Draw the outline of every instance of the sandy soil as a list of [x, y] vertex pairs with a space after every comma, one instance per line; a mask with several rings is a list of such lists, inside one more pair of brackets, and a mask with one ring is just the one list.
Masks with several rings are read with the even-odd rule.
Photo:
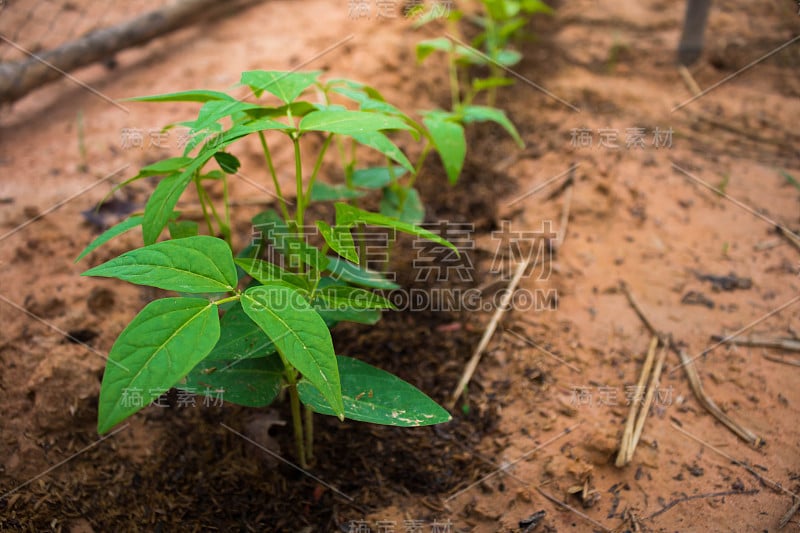
[[[799, 177], [800, 52], [796, 41], [773, 53], [800, 33], [796, 4], [788, 0], [759, 6], [741, 0], [713, 6], [704, 54], [691, 72], [705, 93], [695, 100], [673, 64], [684, 3], [578, 0], [559, 7], [555, 17], [537, 20], [517, 71], [524, 79], [498, 96], [527, 143], [521, 152], [493, 126], [473, 127], [465, 182], [445, 196], [438, 162], [426, 166], [428, 218], [477, 223], [474, 255], [481, 282], [490, 283], [503, 227], [526, 244], [548, 224], [565, 238], [549, 261], [523, 278], [519, 294], [537, 298], [538, 307], [519, 301], [498, 329], [452, 425], [410, 435], [328, 422], [316, 474], [357, 498], [352, 504], [316, 483], [273, 464], [222, 426], [252, 429], [253, 411], [234, 408], [146, 409], [119, 433], [99, 442], [94, 426], [104, 355], [124, 326], [155, 293], [123, 284], [79, 277], [80, 271], [139, 244], [140, 235], [130, 234], [77, 265], [72, 260], [97, 231], [82, 214], [139, 166], [179, 152], [174, 135], [160, 147], [149, 143], [148, 131], [190, 116], [191, 109], [181, 104], [114, 104], [65, 79], [0, 110], [0, 276], [0, 419], [0, 528], [21, 531], [186, 530], [247, 530], [346, 531], [354, 523], [383, 531], [546, 531], [774, 531], [800, 491], [800, 369], [774, 359], [798, 359], [787, 351], [715, 343], [713, 334], [794, 338], [800, 329], [800, 250], [776, 230], [777, 224], [798, 232], [800, 193], [780, 173]], [[444, 28], [415, 31], [401, 17], [353, 19], [345, 2], [271, 0], [223, 19], [193, 27], [117, 56], [113, 71], [98, 64], [74, 75], [110, 99], [195, 88], [229, 90], [243, 70], [307, 68], [367, 81], [407, 111], [446, 103], [445, 72], [434, 63], [415, 66], [413, 43]], [[337, 341], [370, 354], [376, 364], [395, 369], [439, 400], [446, 399], [490, 317], [488, 312], [398, 314], [386, 328], [414, 330], [416, 355], [359, 328], [337, 331]], [[694, 396], [676, 353], [667, 354], [661, 384], [631, 464], [619, 469], [613, 463], [651, 336], [619, 287], [624, 281], [654, 326], [693, 358], [706, 392], [721, 409], [764, 441], [751, 447], [710, 416]], [[243, 174], [263, 176], [256, 146], [243, 147]], [[233, 199], [250, 201], [268, 196], [243, 181], [233, 183]], [[125, 148], [125, 131], [145, 132], [143, 148]], [[247, 207], [236, 226], [239, 243], [249, 237]], [[524, 520], [543, 510], [539, 526], [526, 526]], [[150, 185], [142, 186], [129, 200], [140, 203]], [[0, 32], [11, 34], [5, 14], [0, 10]], [[784, 530], [800, 530], [800, 518], [793, 517]], [[81, 338], [90, 348], [66, 340], [65, 333]], [[279, 168], [291, 155], [283, 151], [275, 157]], [[268, 435], [288, 443], [282, 429]], [[87, 1], [72, 4], [93, 14]]]

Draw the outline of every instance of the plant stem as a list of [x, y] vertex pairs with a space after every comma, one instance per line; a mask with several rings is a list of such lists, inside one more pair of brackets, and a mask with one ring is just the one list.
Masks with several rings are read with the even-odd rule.
[[270, 151], [267, 144], [263, 131], [259, 131], [258, 133], [267, 166], [271, 177], [279, 200], [282, 213], [286, 221], [290, 220], [288, 209], [281, 190], [275, 170]]
[[308, 206], [310, 200], [312, 188], [321, 167], [323, 160], [323, 158], [333, 138], [333, 134], [329, 134], [320, 149], [316, 162], [305, 193], [305, 203], [304, 208]]
[[305, 444], [306, 458], [308, 462], [312, 462], [314, 458], [313, 449], [314, 425], [313, 417], [314, 413], [308, 406], [304, 406], [305, 424]]
[[304, 441], [304, 432], [298, 390], [297, 392], [296, 372], [295, 368], [288, 362], [280, 352], [278, 352], [284, 365], [284, 375], [288, 385], [295, 442], [298, 461], [301, 468], [307, 468], [308, 466], [306, 459], [306, 451]]
[[299, 140], [296, 136], [293, 139], [295, 162], [296, 184], [296, 191], [297, 203], [295, 217], [297, 227], [295, 229], [296, 232], [300, 232], [304, 221], [304, 203], [305, 205], [302, 177], [302, 165]]
[[239, 300], [241, 295], [237, 294], [232, 296], [231, 296], [217, 300], [214, 303], [218, 306], [222, 305], [229, 302]]
[[210, 235], [214, 235], [213, 225], [210, 217], [208, 213], [203, 192], [203, 188], [201, 184], [197, 173], [195, 173], [194, 180], [204, 218]]
[[223, 194], [225, 226], [224, 224], [225, 231], [224, 232], [228, 245], [233, 249], [232, 237], [230, 209], [229, 186], [228, 177], [227, 173], [223, 173]]

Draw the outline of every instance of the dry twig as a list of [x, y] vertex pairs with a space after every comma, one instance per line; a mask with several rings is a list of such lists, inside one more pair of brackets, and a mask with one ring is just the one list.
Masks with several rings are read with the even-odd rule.
[[521, 278], [528, 266], [529, 262], [526, 258], [519, 264], [516, 271], [509, 284], [499, 306], [492, 317], [479, 343], [466, 367], [458, 384], [454, 390], [447, 407], [452, 410], [456, 402], [471, 379], [476, 369], [482, 355], [493, 335], [500, 320], [508, 309], [512, 297]]
[[646, 316], [625, 282], [621, 282], [621, 287], [631, 306], [650, 332], [658, 337], [662, 344], [671, 348], [673, 352], [677, 353], [681, 360], [681, 365], [685, 370], [693, 393], [702, 406], [711, 414], [743, 440], [752, 446], [759, 446], [763, 441], [751, 431], [735, 421], [721, 410], [707, 395], [704, 390], [699, 375], [693, 363], [684, 350], [679, 349], [658, 331]]

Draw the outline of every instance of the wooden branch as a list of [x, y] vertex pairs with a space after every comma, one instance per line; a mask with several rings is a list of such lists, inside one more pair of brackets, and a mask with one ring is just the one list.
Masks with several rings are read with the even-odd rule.
[[[1, 40], [32, 57], [14, 63], [0, 64], [0, 102], [12, 102], [22, 97], [32, 90], [61, 77], [67, 72], [111, 57], [121, 50], [145, 43], [152, 39], [191, 24], [202, 18], [220, 14], [220, 9], [213, 9], [221, 3], [214, 0], [179, 0], [164, 7], [115, 26], [94, 31], [76, 40], [49, 51], [38, 54], [34, 54], [0, 34]], [[228, 12], [232, 5], [224, 5]]]
[[516, 271], [507, 288], [507, 292], [504, 294], [499, 306], [496, 310], [479, 343], [466, 367], [458, 384], [453, 391], [451, 398], [447, 405], [448, 408], [452, 410], [475, 371], [485, 349], [492, 337], [500, 320], [508, 309], [511, 299], [522, 276], [529, 265], [529, 261], [527, 259], [520, 262]]

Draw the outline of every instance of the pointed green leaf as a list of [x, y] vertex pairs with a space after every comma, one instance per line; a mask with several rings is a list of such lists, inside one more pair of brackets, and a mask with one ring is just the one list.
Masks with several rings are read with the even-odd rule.
[[312, 131], [322, 131], [345, 135], [353, 135], [382, 130], [412, 130], [413, 128], [399, 118], [372, 112], [341, 110], [324, 110], [310, 113], [300, 121], [299, 128], [301, 132]]
[[410, 172], [414, 173], [414, 168], [403, 152], [384, 134], [378, 131], [373, 131], [359, 134], [351, 135], [354, 140], [363, 145], [367, 146], [376, 150], [402, 166]]
[[376, 226], [392, 228], [409, 234], [427, 239], [447, 247], [453, 250], [458, 254], [458, 250], [453, 244], [437, 235], [421, 227], [376, 213], [369, 212], [343, 203], [336, 203], [336, 224], [345, 227], [350, 227], [358, 223], [362, 223]]
[[421, 62], [425, 60], [429, 55], [435, 51], [450, 52], [453, 48], [453, 43], [446, 37], [434, 38], [436, 39], [425, 40], [418, 43], [416, 47], [416, 51], [417, 61]]
[[215, 159], [220, 166], [223, 171], [228, 174], [236, 174], [241, 166], [241, 162], [236, 157], [231, 154], [224, 152], [217, 152], [213, 155]]
[[355, 287], [338, 285], [332, 285], [317, 290], [316, 295], [321, 298], [327, 303], [327, 307], [321, 306], [317, 309], [337, 310], [356, 309], [360, 310], [369, 309], [395, 309], [394, 305], [387, 299], [371, 291], [364, 289]]
[[239, 302], [234, 302], [233, 306], [226, 311], [220, 321], [220, 338], [208, 356], [209, 359], [218, 360], [235, 360], [262, 357], [275, 352], [274, 346], [258, 325], [253, 322], [246, 313]]
[[144, 218], [143, 215], [136, 215], [128, 218], [107, 230], [93, 240], [81, 253], [75, 260], [76, 263], [93, 251], [110, 240], [142, 224]]
[[210, 356], [199, 363], [176, 388], [194, 394], [203, 395], [223, 404], [229, 403], [251, 407], [261, 407], [269, 405], [277, 398], [283, 384], [283, 370], [281, 361], [277, 355], [236, 361], [222, 360], [215, 360]]
[[[368, 167], [370, 168], [361, 169], [354, 171], [351, 180], [353, 186], [356, 187], [371, 189], [380, 189], [392, 182], [392, 174], [389, 167]], [[400, 166], [394, 166], [392, 169], [395, 180], [399, 179], [406, 174], [406, 170]]]
[[113, 277], [133, 283], [186, 293], [214, 293], [234, 291], [238, 280], [230, 248], [222, 239], [208, 236], [195, 236], [158, 243], [133, 250], [89, 270], [81, 274], [87, 276]]
[[[414, 386], [387, 372], [352, 358], [337, 355], [339, 370], [342, 377], [342, 392], [345, 416], [349, 419], [377, 424], [404, 427], [413, 427], [431, 425], [447, 422], [452, 419], [448, 412]], [[302, 402], [317, 412], [324, 414], [336, 414], [311, 383], [301, 380], [298, 384], [298, 391]]]
[[331, 185], [319, 182], [314, 182], [311, 191], [310, 200], [314, 202], [344, 200], [364, 197], [365, 192], [349, 188], [344, 185]]
[[255, 95], [259, 98], [264, 90], [276, 96], [286, 104], [290, 104], [303, 92], [317, 80], [322, 71], [302, 72], [289, 72], [256, 70], [242, 73], [241, 84], [249, 86]]
[[285, 259], [290, 269], [298, 269], [304, 264], [318, 271], [324, 270], [327, 266], [327, 258], [321, 254], [317, 248], [306, 243], [304, 239], [296, 236], [297, 232], [293, 231], [274, 210], [267, 210], [257, 215], [252, 219], [255, 229], [259, 231], [264, 239], [269, 242]]
[[188, 157], [171, 157], [141, 168], [138, 175], [145, 177], [174, 173], [184, 168], [191, 163], [192, 159]]
[[242, 295], [242, 305], [246, 313], [267, 334], [283, 357], [320, 391], [329, 404], [333, 407], [333, 412], [341, 417], [343, 413], [340, 379], [330, 333], [324, 321], [299, 292], [282, 285], [264, 285], [247, 289]]
[[197, 222], [189, 220], [183, 220], [181, 221], [171, 221], [168, 223], [168, 227], [171, 239], [177, 239], [196, 236], [199, 234], [199, 227]]
[[332, 250], [349, 261], [358, 262], [358, 255], [353, 238], [348, 228], [340, 228], [335, 225], [332, 229], [325, 221], [318, 220], [316, 224], [323, 238]]
[[466, 106], [461, 109], [464, 123], [489, 121], [494, 122], [503, 127], [521, 148], [524, 148], [524, 143], [515, 127], [507, 117], [503, 111], [499, 109], [483, 106]]
[[[415, 224], [421, 224], [424, 220], [425, 211], [416, 189], [402, 189], [396, 190], [388, 186], [384, 191], [380, 204], [380, 213], [390, 217], [396, 218], [404, 222]], [[401, 198], [404, 198], [401, 211]]]
[[147, 246], [155, 243], [164, 228], [167, 224], [178, 200], [192, 179], [194, 169], [190, 172], [186, 170], [180, 174], [171, 175], [161, 180], [149, 198], [145, 207], [144, 219], [142, 223], [144, 242]]
[[152, 102], [206, 102], [216, 100], [224, 100], [231, 101], [235, 99], [226, 93], [209, 90], [192, 90], [179, 92], [148, 96], [136, 97], [125, 99], [125, 101]]
[[273, 282], [284, 282], [295, 286], [301, 289], [308, 289], [308, 284], [304, 278], [285, 270], [270, 262], [252, 258], [238, 258], [233, 261], [239, 266], [249, 275], [262, 284], [267, 284]]
[[329, 256], [328, 270], [331, 272], [333, 278], [349, 283], [365, 287], [391, 290], [401, 288], [397, 284], [387, 279], [380, 273], [370, 270], [363, 269], [357, 265], [344, 259]]
[[98, 431], [103, 435], [115, 425], [141, 409], [174, 385], [210, 352], [219, 337], [219, 321], [216, 306], [206, 300], [197, 298], [167, 298], [150, 302], [121, 333], [111, 349], [102, 382], [98, 406]]
[[453, 121], [447, 120], [436, 114], [430, 113], [422, 120], [428, 130], [448, 176], [450, 183], [456, 183], [463, 167], [467, 148], [466, 139], [463, 126]]

